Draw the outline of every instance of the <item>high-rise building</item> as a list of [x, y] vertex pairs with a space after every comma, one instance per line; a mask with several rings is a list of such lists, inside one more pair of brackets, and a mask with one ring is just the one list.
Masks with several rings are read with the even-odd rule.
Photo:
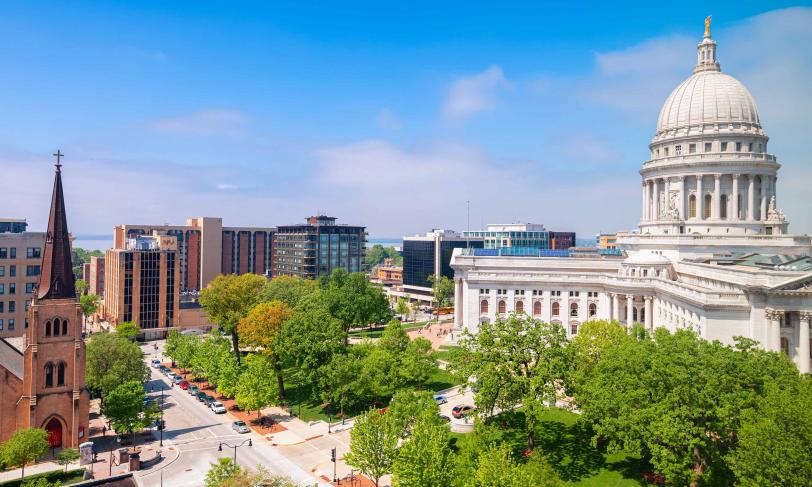
[[48, 239], [44, 241], [37, 264], [41, 270], [28, 314], [29, 324], [24, 337], [0, 338], [0, 412], [0, 442], [6, 441], [18, 430], [29, 428], [41, 428], [47, 432], [51, 448], [77, 448], [89, 435], [89, 394], [85, 387], [85, 343], [82, 336], [81, 310], [76, 294], [61, 177], [61, 165], [57, 162], [49, 221], [47, 229]]
[[422, 235], [403, 238], [403, 280], [402, 295], [408, 294], [410, 298], [429, 302], [433, 300], [432, 286], [428, 279], [432, 275], [439, 275], [453, 278], [453, 271], [449, 265], [454, 248], [483, 248], [485, 239], [481, 236], [464, 236], [452, 230], [435, 229]]
[[126, 240], [124, 248], [111, 249], [106, 252], [105, 261], [106, 272], [103, 314], [105, 318], [111, 325], [115, 326], [122, 322], [135, 322], [148, 338], [164, 337], [169, 328], [177, 326], [178, 322], [180, 297], [178, 283], [180, 272], [178, 245], [175, 237], [170, 235], [159, 235], [156, 231], [152, 236], [141, 235]]
[[263, 275], [270, 275], [273, 265], [273, 235], [276, 229], [272, 227], [223, 227], [221, 218], [202, 217], [188, 219], [185, 225], [121, 225], [114, 228], [114, 248], [121, 249], [125, 248], [127, 239], [142, 235], [150, 235], [156, 232], [163, 235], [170, 235], [176, 237], [180, 268], [179, 288], [184, 291], [197, 291], [206, 287], [210, 281], [220, 274], [238, 274], [253, 273]]
[[273, 252], [273, 276], [288, 275], [310, 278], [328, 275], [338, 268], [351, 272], [359, 272], [363, 270], [365, 252], [366, 234], [365, 227], [339, 224], [335, 224], [337, 218], [325, 216], [312, 216], [307, 218], [305, 224], [279, 226], [274, 237]]
[[45, 244], [45, 232], [28, 232], [25, 220], [0, 219], [0, 337], [22, 336], [27, 325], [27, 316], [28, 308], [41, 272], [42, 250]]
[[104, 292], [105, 270], [105, 258], [103, 257], [91, 256], [89, 264], [88, 293], [102, 296]]

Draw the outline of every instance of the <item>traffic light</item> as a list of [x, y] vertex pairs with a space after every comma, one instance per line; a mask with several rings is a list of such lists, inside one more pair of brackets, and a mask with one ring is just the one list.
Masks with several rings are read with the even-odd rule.
[[336, 448], [332, 448], [331, 451], [331, 461], [335, 463], [336, 461]]

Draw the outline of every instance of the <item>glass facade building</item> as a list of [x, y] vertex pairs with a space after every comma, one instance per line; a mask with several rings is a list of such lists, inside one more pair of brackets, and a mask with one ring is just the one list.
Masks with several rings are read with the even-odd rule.
[[324, 216], [307, 217], [307, 224], [279, 226], [273, 237], [273, 276], [290, 275], [306, 278], [315, 278], [326, 275], [337, 269], [343, 269], [349, 272], [359, 272], [364, 270], [363, 266], [365, 253], [366, 235], [365, 226], [337, 225], [336, 218]]

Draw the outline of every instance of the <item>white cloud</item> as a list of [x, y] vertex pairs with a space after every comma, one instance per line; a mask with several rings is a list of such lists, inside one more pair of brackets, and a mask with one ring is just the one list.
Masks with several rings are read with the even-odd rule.
[[453, 82], [443, 106], [443, 112], [446, 118], [453, 121], [464, 120], [477, 113], [492, 109], [497, 102], [497, 96], [499, 92], [512, 89], [513, 84], [505, 77], [501, 66], [494, 65], [482, 72], [472, 76], [460, 78]]
[[206, 109], [187, 115], [154, 120], [149, 124], [151, 128], [160, 132], [199, 136], [239, 136], [244, 134], [244, 127], [249, 118], [244, 114], [238, 111], [225, 109]]
[[239, 185], [222, 183], [221, 184], [217, 184], [216, 188], [219, 190], [226, 191], [232, 191], [237, 190], [241, 187], [237, 186]]
[[401, 129], [401, 124], [398, 118], [392, 110], [388, 108], [383, 108], [379, 113], [377, 118], [377, 122], [380, 127], [385, 130], [393, 131]]

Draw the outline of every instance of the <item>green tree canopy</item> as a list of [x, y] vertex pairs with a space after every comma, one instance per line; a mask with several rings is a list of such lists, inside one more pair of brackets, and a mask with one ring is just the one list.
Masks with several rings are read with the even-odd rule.
[[435, 275], [430, 275], [428, 279], [432, 286], [435, 305], [437, 307], [446, 307], [451, 305], [454, 294], [454, 281], [445, 276], [439, 276], [439, 278]]
[[358, 469], [372, 479], [377, 487], [382, 476], [391, 473], [392, 466], [397, 452], [397, 446], [399, 439], [399, 434], [396, 423], [387, 414], [383, 414], [373, 409], [356, 418], [351, 434], [349, 451], [345, 456], [346, 463]]
[[102, 408], [102, 413], [116, 432], [129, 434], [147, 426], [155, 419], [156, 410], [144, 406], [145, 393], [141, 382], [135, 381], [128, 381], [119, 385], [110, 392]]
[[331, 314], [341, 322], [346, 333], [351, 327], [358, 327], [367, 326], [374, 323], [381, 323], [388, 320], [390, 316], [388, 301], [381, 287], [371, 283], [362, 272], [348, 273], [341, 269], [336, 269], [326, 281], [322, 294], [322, 298]]
[[83, 321], [87, 317], [97, 312], [98, 310], [100, 300], [100, 296], [93, 294], [83, 294], [80, 298], [80, 305], [83, 315]]
[[212, 463], [210, 468], [207, 473], [204, 483], [205, 487], [221, 487], [241, 474], [241, 468], [233, 462], [231, 458], [224, 457], [218, 459], [217, 463]]
[[230, 274], [228, 275], [220, 275], [210, 282], [206, 289], [201, 291], [199, 302], [210, 320], [220, 325], [226, 332], [232, 336], [232, 346], [238, 365], [240, 361], [238, 329], [238, 322], [245, 317], [253, 306], [259, 301], [259, 294], [265, 285], [267, 281], [264, 277], [254, 274], [248, 274], [238, 275]]
[[436, 413], [427, 410], [420, 415], [414, 424], [410, 437], [403, 442], [393, 463], [393, 484], [397, 487], [422, 487], [445, 486], [452, 485], [454, 457], [449, 445], [449, 430], [447, 426], [437, 421]]
[[308, 297], [318, 289], [318, 282], [312, 279], [306, 279], [295, 276], [276, 276], [266, 284], [260, 293], [260, 301], [264, 302], [273, 301], [281, 301], [291, 308], [295, 308], [303, 304]]
[[409, 301], [405, 298], [402, 297], [397, 300], [396, 308], [395, 306], [395, 312], [401, 316], [402, 318], [406, 318], [410, 310]]
[[[121, 336], [131, 340], [136, 338], [141, 332], [140, 327], [136, 323], [132, 322], [121, 322], [116, 326], [115, 333]], [[96, 295], [90, 295], [87, 297], [94, 296]]]
[[274, 404], [279, 401], [278, 389], [276, 382], [276, 371], [272, 358], [263, 354], [255, 353], [247, 355], [245, 362], [245, 367], [238, 379], [235, 398], [240, 408], [246, 411], [256, 411], [259, 417], [261, 408]]
[[74, 462], [80, 458], [80, 454], [78, 450], [73, 448], [63, 448], [56, 456], [57, 464], [65, 466], [65, 472], [67, 472], [67, 468], [70, 463]]
[[41, 429], [35, 428], [19, 429], [4, 443], [0, 447], [0, 458], [2, 458], [4, 464], [16, 467], [21, 468], [21, 478], [25, 477], [25, 465], [35, 461], [47, 451], [49, 445], [47, 432]]
[[243, 342], [246, 346], [254, 347], [270, 358], [275, 370], [274, 374], [278, 382], [278, 399], [285, 399], [285, 394], [282, 361], [278, 339], [286, 322], [293, 316], [293, 311], [288, 305], [281, 301], [260, 302], [251, 309], [246, 317], [240, 320], [238, 329]]
[[[418, 419], [423, 418], [423, 422], [433, 421], [441, 424], [439, 416], [439, 408], [437, 403], [434, 398], [434, 394], [430, 391], [417, 391], [410, 389], [405, 389], [396, 392], [391, 401], [387, 413], [397, 424], [402, 437], [408, 437], [411, 433], [414, 426]], [[422, 417], [427, 415], [427, 419]]]
[[97, 333], [92, 336], [87, 344], [86, 353], [86, 383], [89, 388], [99, 393], [103, 401], [113, 389], [124, 382], [135, 381], [142, 384], [149, 380], [150, 371], [143, 359], [143, 354], [139, 346], [128, 339], [116, 333]]

